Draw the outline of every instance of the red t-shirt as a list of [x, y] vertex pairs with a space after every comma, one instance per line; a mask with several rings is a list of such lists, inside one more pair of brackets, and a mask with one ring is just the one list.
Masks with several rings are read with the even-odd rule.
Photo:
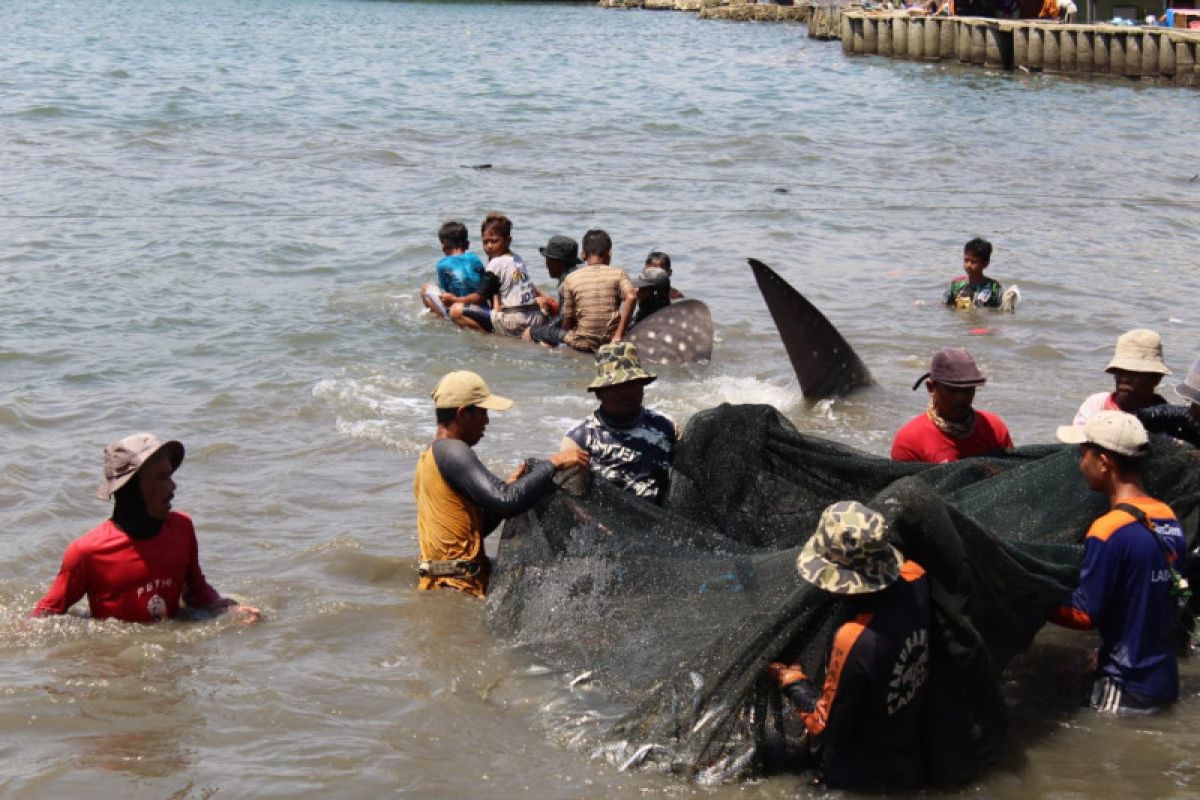
[[955, 439], [940, 431], [924, 412], [912, 419], [898, 431], [892, 444], [891, 459], [899, 461], [941, 463], [1012, 447], [1013, 443], [1005, 424], [997, 415], [984, 411], [977, 410], [973, 432], [964, 439]]
[[141, 540], [128, 536], [109, 519], [70, 544], [65, 552], [59, 573], [50, 589], [34, 608], [30, 615], [62, 614], [86, 594], [92, 616], [97, 619], [114, 618], [128, 622], [152, 623], [177, 614], [182, 600], [192, 607], [207, 607], [221, 600], [220, 595], [206, 582], [198, 561], [198, 547], [192, 520], [182, 513], [171, 512], [157, 535]]

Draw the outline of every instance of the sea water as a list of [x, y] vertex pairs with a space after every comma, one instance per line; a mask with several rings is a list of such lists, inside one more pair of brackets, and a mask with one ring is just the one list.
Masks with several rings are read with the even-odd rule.
[[[478, 222], [493, 209], [514, 219], [514, 245], [545, 290], [554, 291], [536, 251], [550, 236], [603, 228], [613, 236], [615, 263], [634, 274], [651, 248], [672, 254], [677, 287], [710, 305], [718, 334], [712, 364], [659, 368], [646, 400], [679, 421], [721, 402], [773, 404], [801, 429], [885, 455], [894, 429], [924, 408], [925, 393], [909, 389], [939, 346], [969, 346], [989, 378], [976, 403], [1005, 417], [1018, 444], [1049, 441], [1086, 395], [1112, 386], [1103, 369], [1120, 332], [1146, 326], [1163, 333], [1173, 384], [1200, 350], [1195, 304], [1200, 166], [1187, 149], [1200, 117], [1195, 91], [844, 56], [837, 45], [808, 40], [802, 26], [707, 22], [685, 14], [607, 11], [579, 4], [490, 4], [269, 0], [34, 2], [4, 3], [0, 57], [0, 526], [0, 795], [8, 797], [376, 797], [384, 795], [577, 798], [695, 794], [667, 777], [618, 771], [551, 736], [544, 723], [568, 680], [503, 653], [481, 627], [479, 602], [451, 593], [416, 593], [413, 464], [434, 431], [429, 391], [442, 372], [472, 368], [516, 405], [495, 415], [478, 452], [496, 472], [555, 449], [564, 431], [593, 408], [588, 358], [456, 330], [427, 316], [416, 295], [440, 254], [435, 231], [445, 219], [463, 219], [478, 251]], [[244, 630], [223, 622], [137, 627], [70, 616], [32, 624], [23, 617], [54, 577], [65, 545], [105, 517], [108, 507], [93, 497], [105, 443], [140, 429], [183, 440], [188, 450], [174, 504], [194, 515], [210, 582], [264, 608], [267, 622]], [[1197, 793], [1197, 672], [1185, 666], [1182, 703], [1170, 715], [1134, 723], [1084, 714], [1065, 688], [1092, 637], [1050, 631], [1007, 674], [1015, 730], [1011, 757], [964, 793], [990, 797], [1187, 796]], [[837, 324], [875, 375], [877, 386], [836, 402], [806, 403], [744, 259], [768, 262]], [[960, 271], [962, 243], [978, 234], [996, 244], [989, 275], [1023, 288], [1017, 314], [946, 312], [940, 293]], [[801, 779], [787, 776], [700, 795], [792, 797]]]

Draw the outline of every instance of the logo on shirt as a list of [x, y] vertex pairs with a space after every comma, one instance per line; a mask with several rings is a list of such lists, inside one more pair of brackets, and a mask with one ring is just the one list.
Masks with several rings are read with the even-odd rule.
[[161, 596], [154, 594], [149, 599], [147, 603], [147, 611], [150, 617], [156, 622], [161, 620], [167, 616], [167, 606], [166, 602]]
[[928, 629], [922, 628], [912, 633], [906, 640], [894, 665], [888, 686], [887, 701], [887, 714], [893, 715], [910, 703], [927, 680], [929, 655], [928, 644]]

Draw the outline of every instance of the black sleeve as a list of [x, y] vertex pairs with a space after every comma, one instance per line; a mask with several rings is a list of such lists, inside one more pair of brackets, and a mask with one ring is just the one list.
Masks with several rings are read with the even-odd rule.
[[1195, 447], [1200, 447], [1200, 429], [1191, 416], [1189, 407], [1162, 404], [1139, 410], [1136, 415], [1148, 432], [1167, 435], [1187, 442]]
[[518, 515], [533, 506], [552, 484], [554, 468], [548, 461], [535, 460], [521, 478], [510, 484], [493, 475], [479, 460], [471, 448], [464, 442], [454, 439], [444, 439], [434, 442], [432, 449], [435, 462], [442, 476], [451, 487], [479, 507], [493, 527], [499, 520]]
[[499, 292], [500, 286], [500, 277], [494, 273], [485, 271], [480, 282], [478, 291], [487, 301]]

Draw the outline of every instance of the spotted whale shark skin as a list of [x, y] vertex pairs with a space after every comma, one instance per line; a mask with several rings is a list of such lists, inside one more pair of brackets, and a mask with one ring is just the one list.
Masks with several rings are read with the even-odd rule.
[[711, 314], [706, 304], [696, 299], [683, 299], [652, 314], [629, 329], [624, 339], [636, 345], [640, 361], [659, 364], [676, 364], [711, 361], [713, 342], [713, 327]]
[[836, 327], [810, 302], [766, 264], [751, 257], [748, 261], [787, 352], [805, 399], [821, 399], [842, 396], [873, 383], [870, 372]]

